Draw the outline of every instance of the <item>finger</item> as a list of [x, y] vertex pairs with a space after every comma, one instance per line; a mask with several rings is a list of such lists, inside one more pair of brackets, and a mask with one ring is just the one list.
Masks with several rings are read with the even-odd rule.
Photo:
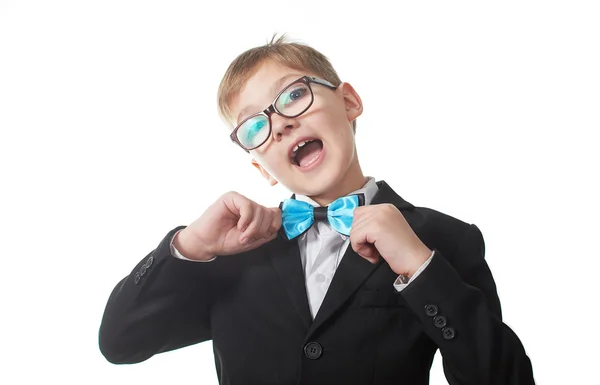
[[270, 228], [272, 220], [274, 213], [270, 210], [264, 207], [261, 207], [261, 211], [262, 210], [264, 214], [261, 221], [258, 232], [258, 238], [266, 238], [270, 236], [271, 235]]
[[373, 244], [368, 242], [368, 237], [364, 227], [362, 226], [353, 226], [350, 233], [350, 240], [352, 248], [356, 253], [367, 260], [372, 263], [376, 263], [378, 260], [380, 255], [377, 249]]
[[357, 226], [352, 226], [349, 236], [350, 238], [350, 242], [351, 246], [355, 252], [356, 252], [360, 255], [362, 249], [364, 244], [366, 241], [366, 237], [364, 231], [360, 231], [362, 230]]
[[380, 228], [380, 226], [377, 221], [371, 213], [367, 216], [360, 219], [355, 223], [352, 224], [351, 229], [351, 233], [354, 232], [362, 237], [361, 243], [369, 243], [371, 244], [375, 242], [375, 238], [374, 234], [377, 234]]
[[358, 207], [354, 212], [353, 217], [352, 225], [353, 227], [360, 224], [364, 223], [366, 221], [370, 220], [374, 214], [373, 210], [365, 210], [358, 212], [357, 216], [356, 210], [357, 210], [364, 207]]
[[264, 210], [261, 210], [259, 204], [253, 204], [253, 217], [251, 222], [241, 236], [239, 240], [243, 243], [252, 243], [256, 239], [260, 238], [259, 235], [259, 227], [262, 221], [264, 214]]
[[371, 213], [373, 210], [373, 206], [359, 206], [355, 208], [353, 212], [353, 216], [356, 218], [360, 218], [366, 215]]
[[380, 255], [378, 251], [375, 246], [371, 244], [366, 243], [364, 244], [354, 244], [353, 249], [358, 255], [372, 263], [376, 263], [379, 259]]
[[246, 250], [251, 250], [260, 246], [276, 238], [277, 234], [278, 233], [273, 233], [268, 237], [257, 239], [256, 239], [250, 243], [247, 244]]
[[282, 214], [281, 210], [277, 207], [273, 208], [269, 209], [271, 210], [273, 214], [270, 227], [269, 230], [270, 233], [276, 233], [280, 228], [282, 224]]
[[379, 259], [380, 255], [378, 251], [373, 247], [369, 247], [369, 251], [365, 250], [363, 251], [361, 256], [368, 261], [373, 264], [377, 263]]
[[354, 218], [358, 218], [366, 211], [364, 211], [367, 206], [359, 206], [354, 209], [353, 214]]
[[237, 227], [240, 232], [244, 232], [252, 221], [254, 213], [252, 201], [240, 195], [236, 195], [233, 199], [234, 206], [237, 208], [240, 218], [239, 216]]
[[353, 248], [357, 253], [358, 254], [365, 258], [373, 258], [378, 257], [379, 253], [377, 249], [373, 244], [366, 243], [363, 243], [359, 244], [355, 244]]

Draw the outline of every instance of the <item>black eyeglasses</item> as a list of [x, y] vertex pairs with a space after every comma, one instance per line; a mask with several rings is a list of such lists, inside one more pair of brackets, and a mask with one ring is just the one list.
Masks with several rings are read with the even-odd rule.
[[275, 113], [284, 117], [293, 118], [300, 116], [310, 108], [314, 101], [314, 95], [310, 85], [312, 83], [319, 84], [334, 90], [338, 88], [328, 81], [309, 76], [304, 76], [287, 85], [277, 96], [271, 105], [261, 112], [252, 115], [242, 121], [233, 131], [230, 136], [232, 141], [236, 143], [247, 152], [259, 147], [267, 141], [271, 134], [271, 115]]

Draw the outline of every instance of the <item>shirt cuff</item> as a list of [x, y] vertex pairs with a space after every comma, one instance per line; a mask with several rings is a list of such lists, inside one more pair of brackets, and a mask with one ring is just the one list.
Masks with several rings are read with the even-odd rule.
[[210, 262], [215, 260], [216, 256], [209, 260], [198, 260], [190, 259], [182, 255], [173, 244], [174, 239], [177, 234], [184, 229], [181, 229], [175, 233], [171, 239], [170, 244], [170, 248], [172, 256], [184, 260], [196, 262]]
[[433, 250], [430, 256], [412, 276], [407, 282], [406, 280], [406, 276], [399, 275], [393, 285], [397, 292], [400, 292], [406, 288], [418, 275], [422, 273], [429, 264], [434, 256], [435, 250]]

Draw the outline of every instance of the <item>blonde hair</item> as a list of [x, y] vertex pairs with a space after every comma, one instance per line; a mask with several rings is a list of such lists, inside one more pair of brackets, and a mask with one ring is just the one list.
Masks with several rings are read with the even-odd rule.
[[[327, 57], [315, 49], [305, 44], [286, 41], [285, 34], [276, 39], [276, 33], [267, 44], [247, 50], [238, 56], [230, 65], [224, 75], [219, 86], [217, 98], [219, 115], [227, 123], [234, 124], [235, 120], [230, 109], [230, 105], [232, 101], [252, 75], [257, 71], [260, 64], [268, 59], [296, 70], [308, 71], [328, 81], [337, 87], [341, 84], [341, 80]], [[353, 123], [353, 130], [356, 131], [356, 119]]]

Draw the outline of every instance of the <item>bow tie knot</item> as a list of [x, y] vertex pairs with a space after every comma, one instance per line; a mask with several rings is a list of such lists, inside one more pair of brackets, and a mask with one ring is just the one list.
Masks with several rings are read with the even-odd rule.
[[355, 208], [364, 204], [364, 194], [356, 194], [339, 198], [326, 207], [315, 207], [308, 203], [294, 199], [286, 199], [279, 206], [282, 211], [282, 227], [283, 232], [289, 240], [293, 239], [301, 235], [305, 232], [313, 225], [315, 221], [327, 220], [331, 227], [341, 234], [348, 236], [350, 232], [352, 222]]

